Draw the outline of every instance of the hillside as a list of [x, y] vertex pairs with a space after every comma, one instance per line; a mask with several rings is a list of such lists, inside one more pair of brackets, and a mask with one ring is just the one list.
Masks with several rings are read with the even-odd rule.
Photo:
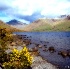
[[0, 20], [0, 29], [6, 28], [7, 31], [13, 31], [11, 32], [16, 31], [21, 31], [17, 29], [13, 27], [12, 27], [9, 25]]
[[54, 19], [40, 19], [36, 21], [35, 21], [24, 28], [25, 31], [70, 31], [70, 20], [66, 19], [56, 19], [58, 20]]
[[15, 28], [22, 30], [24, 26], [25, 27], [27, 24], [22, 22], [15, 19], [12, 19], [14, 20], [10, 20], [10, 21], [6, 23], [8, 24]]
[[[38, 19], [40, 20], [35, 21], [32, 23], [28, 25], [23, 29], [26, 31], [32, 31], [41, 30], [46, 27], [45, 26], [47, 27], [45, 28], [50, 28], [51, 27], [50, 24], [46, 23], [47, 22], [43, 19]], [[43, 27], [43, 28], [42, 29], [42, 27]]]
[[55, 31], [70, 31], [70, 20], [65, 20], [63, 21], [58, 24], [54, 26], [52, 30]]

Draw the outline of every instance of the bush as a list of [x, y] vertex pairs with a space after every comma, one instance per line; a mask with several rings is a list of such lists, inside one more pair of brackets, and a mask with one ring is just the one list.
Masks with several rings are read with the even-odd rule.
[[10, 32], [6, 31], [6, 29], [0, 29], [0, 48], [2, 48], [2, 50], [7, 48], [7, 42], [13, 41], [12, 33], [11, 35]]
[[6, 31], [5, 27], [4, 29], [0, 29], [0, 62], [1, 64], [6, 61], [8, 61], [7, 56], [8, 56], [6, 52], [5, 52], [8, 47], [7, 48], [7, 43], [10, 39], [10, 35], [9, 37], [10, 33]]
[[13, 49], [12, 53], [10, 55], [10, 60], [8, 62], [4, 62], [3, 65], [4, 68], [7, 69], [23, 69], [24, 68], [25, 69], [31, 66], [32, 62], [32, 58], [29, 53], [27, 48], [25, 46], [22, 50], [18, 51], [17, 49]]
[[2, 63], [6, 61], [7, 61], [7, 53], [5, 53], [5, 51], [0, 49], [0, 63]]

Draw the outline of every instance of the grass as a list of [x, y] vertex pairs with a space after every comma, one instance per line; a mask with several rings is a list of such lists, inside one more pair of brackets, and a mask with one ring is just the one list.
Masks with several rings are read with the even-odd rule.
[[12, 32], [22, 32], [24, 30], [15, 29], [17, 28], [12, 27], [9, 25], [0, 20], [0, 29], [1, 29], [5, 28], [7, 31]]
[[[32, 26], [30, 24], [29, 28], [27, 27], [30, 32], [31, 30], [32, 32], [35, 31], [70, 31], [70, 20], [63, 19], [65, 20], [55, 22], [52, 24], [53, 23], [50, 24], [46, 22], [42, 21], [44, 22], [41, 21], [35, 24], [35, 23], [32, 23]], [[29, 30], [30, 26], [31, 26], [31, 29]], [[58, 24], [57, 25], [57, 23], [58, 23]], [[33, 24], [34, 24], [34, 25], [33, 26]], [[55, 26], [55, 24], [56, 24], [56, 25]], [[35, 28], [34, 26], [35, 25]]]
[[70, 31], [70, 20], [65, 20], [65, 21], [61, 23], [56, 25], [56, 26], [53, 27], [52, 31]]
[[50, 31], [51, 30], [51, 26], [48, 24], [44, 25], [41, 26], [36, 28], [37, 29], [31, 30], [34, 31]]

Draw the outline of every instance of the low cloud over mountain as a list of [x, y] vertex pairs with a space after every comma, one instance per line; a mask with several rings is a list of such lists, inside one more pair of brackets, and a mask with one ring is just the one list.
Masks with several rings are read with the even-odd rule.
[[5, 1], [1, 0], [0, 1], [0, 19], [6, 22], [13, 19], [22, 20], [22, 22], [26, 23], [30, 23], [36, 20], [36, 19], [44, 17], [53, 18], [58, 17], [56, 16], [67, 14], [65, 15], [70, 14], [70, 1], [68, 0], [50, 0], [52, 1], [46, 0], [3, 0]]

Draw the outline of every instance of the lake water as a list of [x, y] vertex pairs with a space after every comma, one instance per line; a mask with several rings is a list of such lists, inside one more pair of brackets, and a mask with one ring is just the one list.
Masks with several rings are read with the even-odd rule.
[[[60, 55], [58, 55], [58, 51], [62, 50], [66, 50], [70, 49], [70, 32], [15, 32], [15, 34], [19, 35], [25, 35], [29, 38], [27, 39], [31, 39], [32, 44], [27, 47], [35, 47], [35, 44], [39, 44], [43, 46], [44, 45], [48, 46], [47, 47], [47, 48], [51, 46], [53, 46], [55, 48], [56, 52], [54, 53], [50, 53], [48, 50], [47, 52], [43, 51], [43, 48], [39, 48], [40, 54], [43, 58], [47, 60], [53, 64], [58, 65], [60, 69], [61, 68], [70, 68], [70, 58], [68, 57], [64, 58]], [[22, 37], [23, 37], [24, 36], [22, 36]]]

